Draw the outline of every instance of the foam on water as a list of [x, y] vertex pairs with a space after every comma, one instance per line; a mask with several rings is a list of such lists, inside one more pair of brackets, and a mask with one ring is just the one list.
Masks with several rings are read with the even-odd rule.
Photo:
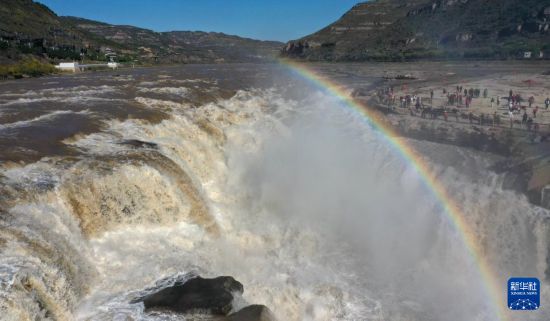
[[139, 82], [138, 86], [145, 87], [152, 87], [165, 84], [167, 83], [172, 84], [195, 84], [199, 83], [213, 85], [217, 85], [218, 81], [215, 79], [210, 80], [208, 79], [173, 79], [167, 78], [169, 79], [160, 79], [153, 81], [143, 81]]
[[111, 96], [120, 92], [119, 88], [107, 85], [95, 86], [90, 86], [82, 85], [68, 88], [47, 88], [39, 90], [28, 90], [16, 92], [5, 92], [0, 95], [0, 101], [4, 101], [0, 105], [0, 107], [6, 107], [16, 105], [23, 105], [40, 103], [45, 102], [82, 103], [105, 102], [115, 101], [120, 100]]
[[68, 110], [58, 110], [30, 119], [17, 121], [12, 123], [0, 124], [0, 133], [4, 129], [10, 129], [20, 127], [29, 126], [35, 123], [52, 119], [60, 115], [74, 114], [78, 114], [85, 115], [90, 114], [90, 110], [85, 110], [77, 112], [72, 111]]
[[19, 92], [5, 92], [0, 95], [0, 97], [15, 98], [19, 97], [24, 98], [40, 97], [45, 96], [51, 95], [56, 96], [92, 96], [104, 94], [114, 93], [119, 91], [115, 87], [106, 85], [96, 86], [88, 86], [83, 85], [69, 88], [48, 88], [40, 90], [30, 90]]
[[114, 98], [108, 98], [88, 96], [73, 96], [71, 97], [51, 97], [29, 98], [20, 98], [3, 103], [0, 104], [0, 107], [4, 107], [16, 105], [25, 105], [41, 103], [46, 102], [53, 102], [87, 104], [101, 102], [112, 102], [119, 101], [123, 102], [126, 100]]
[[136, 98], [135, 96], [135, 101], [149, 108], [156, 109], [175, 109], [188, 107], [189, 105], [166, 100], [156, 99], [138, 96]]
[[185, 87], [140, 87], [142, 88], [138, 88], [138, 91], [142, 93], [151, 93], [164, 94], [168, 94], [182, 97], [186, 97], [189, 93], [189, 89]]

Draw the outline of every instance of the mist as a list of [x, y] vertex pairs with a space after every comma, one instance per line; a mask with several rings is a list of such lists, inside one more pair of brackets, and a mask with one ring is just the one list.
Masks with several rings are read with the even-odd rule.
[[265, 212], [293, 228], [315, 229], [333, 248], [324, 248], [320, 251], [347, 251], [357, 273], [357, 282], [366, 284], [374, 296], [384, 307], [383, 315], [393, 320], [410, 319], [413, 315], [420, 320], [484, 320], [492, 318], [480, 276], [458, 233], [451, 225], [443, 210], [412, 165], [402, 158], [381, 133], [372, 127], [359, 115], [346, 107], [339, 101], [321, 92], [311, 92], [307, 99], [299, 103], [296, 115], [282, 118], [288, 126], [284, 132], [270, 129], [259, 130], [262, 143], [258, 154], [236, 156], [233, 166], [245, 166], [241, 183], [246, 186], [255, 209]]

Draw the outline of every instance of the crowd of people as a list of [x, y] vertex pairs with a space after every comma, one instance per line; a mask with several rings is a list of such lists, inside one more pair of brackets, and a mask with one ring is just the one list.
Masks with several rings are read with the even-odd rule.
[[[501, 104], [502, 100], [507, 100], [508, 104], [508, 116], [510, 124], [510, 128], [513, 128], [515, 123], [520, 123], [522, 128], [532, 131], [538, 131], [541, 123], [536, 121], [537, 115], [541, 108], [537, 105], [534, 97], [524, 98], [519, 94], [510, 89], [508, 97], [494, 96], [490, 98], [490, 103], [491, 109], [496, 108], [492, 113], [482, 113], [474, 114], [471, 110], [474, 100], [482, 97], [488, 100], [489, 96], [489, 89], [471, 88], [467, 89], [462, 86], [457, 86], [450, 91], [443, 87], [442, 94], [447, 99], [442, 106], [434, 106], [434, 89], [430, 90], [429, 97], [424, 98], [416, 94], [407, 94], [399, 96], [395, 94], [393, 85], [379, 90], [377, 94], [379, 101], [393, 109], [399, 108], [408, 110], [411, 116], [419, 116], [423, 118], [436, 119], [441, 117], [448, 122], [451, 115], [457, 122], [461, 119], [474, 123], [482, 125], [498, 126], [501, 125], [501, 117], [497, 108], [507, 108], [505, 104]], [[544, 107], [546, 111], [550, 108], [550, 96], [544, 100]], [[516, 120], [517, 114], [522, 114], [521, 119]], [[470, 110], [469, 112], [461, 111], [463, 109]], [[402, 92], [406, 91], [406, 88], [402, 88]], [[505, 115], [507, 113], [501, 112], [500, 113]]]
[[[513, 127], [515, 120], [515, 114], [519, 114], [522, 113], [521, 122], [523, 127], [530, 131], [533, 129], [534, 131], [538, 131], [539, 127], [539, 123], [533, 120], [537, 118], [537, 114], [539, 110], [539, 106], [537, 105], [533, 107], [535, 100], [534, 96], [530, 96], [527, 100], [528, 105], [523, 104], [521, 103], [525, 101], [519, 93], [515, 93], [510, 89], [508, 99], [508, 112], [510, 120], [510, 127]], [[544, 100], [545, 106], [546, 111], [550, 106], [550, 98], [548, 97]], [[528, 113], [528, 108], [531, 109], [532, 117]]]

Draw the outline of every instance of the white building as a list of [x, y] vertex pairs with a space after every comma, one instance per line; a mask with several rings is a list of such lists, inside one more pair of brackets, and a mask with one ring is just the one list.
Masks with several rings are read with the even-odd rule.
[[62, 62], [58, 64], [60, 65], [55, 66], [56, 68], [61, 70], [64, 71], [70, 71], [75, 72], [79, 70], [80, 70], [79, 63], [77, 62]]
[[119, 66], [120, 65], [116, 62], [109, 62], [107, 63], [107, 67], [108, 67], [112, 69], [117, 69]]

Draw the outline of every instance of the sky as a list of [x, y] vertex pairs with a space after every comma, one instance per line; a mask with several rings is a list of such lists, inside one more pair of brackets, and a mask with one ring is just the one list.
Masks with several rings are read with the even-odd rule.
[[170, 31], [174, 30], [193, 31], [211, 31], [222, 32], [256, 39], [286, 41], [296, 39], [314, 32], [335, 21], [360, 0], [155, 0], [37, 0], [49, 7], [59, 15], [70, 15], [115, 24], [131, 25], [158, 31]]

